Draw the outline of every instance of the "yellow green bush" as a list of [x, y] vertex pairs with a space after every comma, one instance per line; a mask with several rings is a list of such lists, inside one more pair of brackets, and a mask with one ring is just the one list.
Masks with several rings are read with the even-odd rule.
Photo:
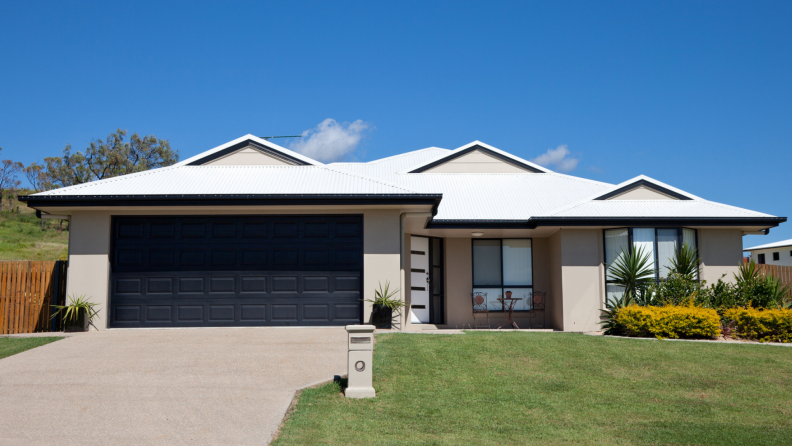
[[720, 334], [720, 318], [716, 310], [693, 306], [666, 306], [660, 307], [631, 305], [617, 310], [614, 318], [616, 323], [627, 336], [636, 336], [643, 337], [654, 336], [658, 338], [714, 338]]
[[735, 321], [737, 328], [737, 336], [739, 337], [766, 342], [792, 342], [792, 309], [783, 309], [763, 310], [751, 308], [736, 308], [722, 311], [724, 321]]

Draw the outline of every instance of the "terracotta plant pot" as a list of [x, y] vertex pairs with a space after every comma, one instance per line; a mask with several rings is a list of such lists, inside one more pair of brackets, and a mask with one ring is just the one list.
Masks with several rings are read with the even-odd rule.
[[506, 291], [505, 294], [507, 299], [510, 299], [512, 295], [512, 291]]

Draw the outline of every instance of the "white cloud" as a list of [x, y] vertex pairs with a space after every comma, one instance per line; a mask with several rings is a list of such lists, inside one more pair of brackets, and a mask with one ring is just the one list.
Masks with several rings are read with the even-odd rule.
[[312, 129], [302, 132], [302, 138], [296, 142], [289, 145], [290, 149], [316, 160], [323, 162], [330, 162], [339, 160], [355, 151], [363, 136], [365, 131], [371, 128], [370, 124], [359, 120], [349, 123], [339, 123], [333, 119], [328, 118]]
[[547, 152], [532, 160], [534, 163], [548, 167], [553, 165], [558, 172], [569, 172], [575, 169], [578, 165], [579, 159], [569, 157], [570, 152], [566, 145], [561, 145], [554, 149], [548, 149]]

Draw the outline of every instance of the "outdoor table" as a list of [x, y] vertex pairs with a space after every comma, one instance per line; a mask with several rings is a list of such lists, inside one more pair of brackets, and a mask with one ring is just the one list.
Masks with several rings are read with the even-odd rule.
[[507, 326], [511, 325], [516, 329], [520, 329], [516, 323], [513, 318], [514, 307], [518, 300], [524, 300], [521, 298], [499, 298], [495, 299], [501, 302], [504, 307], [508, 306], [507, 320], [496, 329], [502, 328], [503, 326]]

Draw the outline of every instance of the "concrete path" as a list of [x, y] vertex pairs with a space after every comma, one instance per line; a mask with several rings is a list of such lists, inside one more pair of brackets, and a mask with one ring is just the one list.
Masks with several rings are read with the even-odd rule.
[[278, 427], [297, 389], [346, 373], [346, 333], [343, 328], [271, 328], [124, 330], [83, 333], [0, 360], [0, 445], [24, 444], [136, 445], [145, 444], [267, 444]]

